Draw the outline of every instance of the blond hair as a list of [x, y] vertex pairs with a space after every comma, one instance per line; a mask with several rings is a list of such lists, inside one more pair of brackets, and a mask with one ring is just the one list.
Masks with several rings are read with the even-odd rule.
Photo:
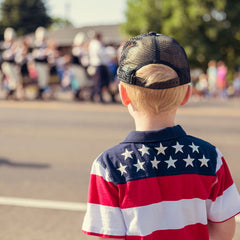
[[[178, 108], [181, 104], [186, 94], [187, 90], [187, 84], [176, 87], [167, 89], [151, 89], [132, 85], [122, 82], [130, 99], [133, 106], [139, 110], [149, 114], [153, 114], [155, 115], [164, 112], [170, 111]], [[153, 83], [158, 82], [163, 82], [170, 79], [178, 77], [177, 73], [171, 68], [165, 65], [159, 64], [151, 64], [143, 67], [136, 72], [136, 76], [140, 77], [146, 80], [144, 85], [148, 86]]]

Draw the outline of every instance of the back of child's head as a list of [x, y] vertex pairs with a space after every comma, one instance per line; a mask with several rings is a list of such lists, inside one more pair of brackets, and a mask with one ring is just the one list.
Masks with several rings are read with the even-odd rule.
[[170, 111], [178, 107], [182, 102], [187, 90], [187, 85], [190, 81], [190, 72], [189, 65], [186, 54], [184, 50], [175, 39], [169, 37], [161, 34], [151, 33], [140, 35], [126, 42], [122, 50], [118, 73], [119, 79], [124, 86], [130, 99], [132, 104], [138, 109], [146, 113], [155, 114], [162, 112]]

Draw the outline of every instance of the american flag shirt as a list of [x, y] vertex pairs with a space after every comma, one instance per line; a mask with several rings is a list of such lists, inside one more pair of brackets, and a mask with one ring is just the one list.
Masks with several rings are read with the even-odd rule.
[[205, 141], [186, 134], [182, 127], [178, 125], [176, 126], [154, 131], [134, 131], [129, 134], [124, 141], [103, 153], [94, 161], [91, 171], [87, 211], [83, 223], [82, 231], [86, 234], [109, 238], [122, 238], [130, 240], [209, 240], [208, 220], [214, 222], [223, 222], [234, 216], [240, 212], [240, 197], [223, 156], [217, 148]]

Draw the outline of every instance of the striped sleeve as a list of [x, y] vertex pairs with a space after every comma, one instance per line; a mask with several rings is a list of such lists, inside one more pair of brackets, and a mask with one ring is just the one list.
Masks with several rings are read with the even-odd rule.
[[82, 230], [84, 234], [92, 235], [109, 238], [124, 238], [126, 230], [121, 210], [119, 206], [118, 193], [117, 187], [113, 183], [110, 178], [109, 174], [99, 160], [95, 160], [91, 171], [89, 189], [88, 202], [87, 211], [83, 223]]
[[219, 150], [217, 150], [218, 155], [216, 172], [217, 176], [217, 179], [214, 185], [213, 185], [211, 194], [207, 202], [207, 211], [208, 219], [213, 222], [223, 222], [238, 214], [240, 211], [240, 196], [231, 176], [231, 174], [224, 158]]

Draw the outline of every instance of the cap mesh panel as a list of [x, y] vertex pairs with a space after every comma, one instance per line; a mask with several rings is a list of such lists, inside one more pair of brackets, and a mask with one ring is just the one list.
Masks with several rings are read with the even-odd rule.
[[143, 66], [154, 63], [164, 64], [174, 69], [177, 73], [180, 79], [180, 85], [190, 82], [190, 74], [189, 65], [186, 54], [184, 50], [175, 39], [161, 34], [143, 34], [133, 38], [126, 42], [123, 48], [118, 71], [118, 76], [120, 80], [126, 82], [130, 82], [131, 75], [135, 75], [135, 72]]

